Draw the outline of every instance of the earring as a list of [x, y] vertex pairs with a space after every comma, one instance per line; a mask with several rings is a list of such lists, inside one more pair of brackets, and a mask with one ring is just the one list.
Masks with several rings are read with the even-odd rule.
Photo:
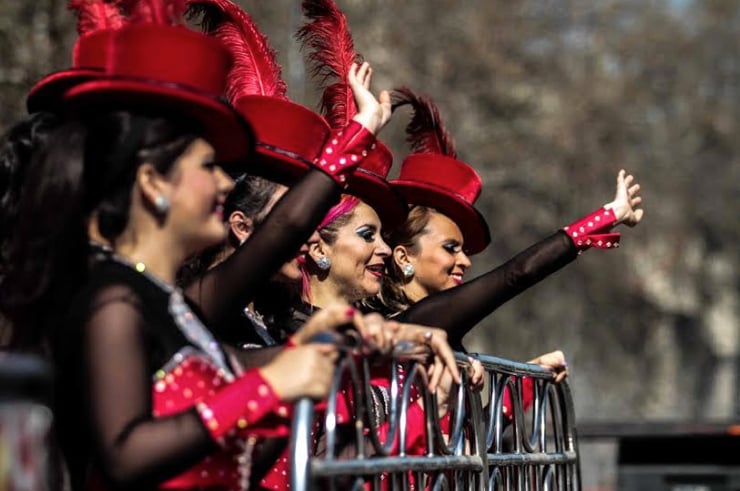
[[413, 265], [409, 263], [410, 264], [405, 264], [402, 269], [404, 277], [407, 279], [409, 279], [414, 275], [415, 271]]
[[321, 256], [316, 262], [317, 267], [321, 270], [323, 271], [327, 271], [330, 269], [331, 265], [331, 260], [326, 256]]
[[170, 207], [170, 200], [165, 196], [160, 194], [156, 196], [154, 202], [154, 206], [158, 214], [163, 215], [167, 213]]

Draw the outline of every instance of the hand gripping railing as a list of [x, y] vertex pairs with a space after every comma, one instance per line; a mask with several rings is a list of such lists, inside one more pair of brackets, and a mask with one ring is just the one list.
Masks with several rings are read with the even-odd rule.
[[[580, 491], [580, 477], [572, 398], [567, 383], [551, 384], [552, 374], [537, 366], [489, 356], [477, 356], [486, 370], [488, 383], [482, 393], [470, 390], [465, 369], [469, 366], [467, 355], [456, 354], [464, 383], [453, 387], [454, 402], [450, 410], [449, 435], [442, 435], [435, 397], [426, 388], [426, 375], [421, 365], [413, 361], [389, 363], [390, 395], [384, 424], [386, 439], [380, 437], [378, 418], [374, 415], [370, 382], [373, 372], [367, 359], [345, 355], [338, 364], [326, 410], [317, 411], [310, 400], [298, 401], [293, 422], [291, 476], [292, 489], [297, 491], [358, 489], [391, 490], [421, 489], [450, 490]], [[412, 385], [416, 386], [425, 410], [424, 451], [411, 454], [407, 451], [407, 415], [412, 403]], [[337, 405], [343, 390], [350, 390], [353, 400], [354, 420], [343, 426], [351, 429], [348, 443], [347, 431], [339, 431]], [[522, 377], [531, 377], [534, 390], [532, 407], [526, 413], [522, 403]], [[316, 436], [323, 441], [321, 456], [314, 456]], [[512, 407], [504, 414], [504, 398], [511, 401]]]

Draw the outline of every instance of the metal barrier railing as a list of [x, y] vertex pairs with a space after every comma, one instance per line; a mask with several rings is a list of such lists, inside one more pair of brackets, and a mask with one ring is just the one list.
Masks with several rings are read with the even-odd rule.
[[[421, 366], [413, 361], [392, 363], [390, 368], [389, 401], [385, 423], [387, 436], [384, 442], [379, 436], [377, 417], [372, 414], [370, 381], [373, 373], [368, 360], [346, 355], [338, 364], [330, 397], [325, 411], [316, 412], [311, 400], [298, 401], [293, 422], [291, 477], [292, 489], [302, 491], [321, 488], [327, 490], [363, 489], [382, 490], [405, 490], [409, 489], [454, 490], [580, 491], [580, 474], [572, 397], [567, 382], [551, 384], [552, 373], [538, 366], [489, 356], [475, 355], [487, 371], [487, 384], [482, 392], [471, 390], [463, 369], [463, 384], [453, 387], [448, 436], [442, 433], [438, 416], [436, 396], [426, 391], [426, 378]], [[423, 402], [425, 423], [424, 431], [426, 447], [423, 455], [408, 455], [406, 416], [412, 403], [412, 385]], [[353, 397], [354, 420], [342, 425], [338, 424], [337, 403], [342, 391], [349, 389]], [[526, 412], [522, 403], [522, 377], [531, 377], [534, 393], [531, 408]], [[318, 433], [324, 442], [322, 456], [316, 456], [314, 445]], [[468, 355], [456, 354], [460, 368], [468, 368]], [[512, 408], [504, 414], [504, 394], [507, 390]]]

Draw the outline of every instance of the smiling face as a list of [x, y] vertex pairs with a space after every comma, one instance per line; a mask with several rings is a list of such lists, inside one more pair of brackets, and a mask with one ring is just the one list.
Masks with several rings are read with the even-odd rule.
[[227, 229], [223, 221], [223, 206], [226, 196], [233, 186], [233, 182], [223, 170], [215, 164], [213, 147], [204, 140], [199, 138], [189, 145], [168, 174], [170, 207], [166, 218], [168, 226], [175, 230], [190, 251], [197, 251], [215, 244], [226, 239]]
[[[310, 255], [315, 262], [323, 254], [331, 260], [331, 267], [320, 285], [312, 286], [312, 290], [320, 289], [325, 292], [330, 292], [348, 302], [353, 302], [376, 295], [379, 291], [385, 270], [384, 259], [390, 255], [390, 249], [381, 237], [381, 222], [376, 212], [367, 204], [360, 202], [341, 224], [333, 231], [331, 239], [327, 240], [327, 235], [320, 233], [322, 239], [316, 244], [310, 246]], [[321, 297], [320, 292], [316, 291], [316, 299]]]
[[465, 271], [471, 266], [471, 261], [463, 251], [463, 239], [462, 234], [458, 226], [446, 216], [434, 211], [430, 211], [427, 223], [422, 232], [418, 235], [413, 248], [406, 250], [405, 260], [413, 266], [414, 270], [413, 278], [404, 288], [417, 301], [431, 294], [455, 287], [462, 283]]

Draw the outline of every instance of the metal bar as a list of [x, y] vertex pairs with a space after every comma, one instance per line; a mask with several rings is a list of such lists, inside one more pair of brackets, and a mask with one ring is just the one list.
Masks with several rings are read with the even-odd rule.
[[416, 472], [428, 472], [452, 469], [462, 471], [483, 472], [482, 460], [476, 456], [454, 456], [420, 457], [404, 456], [406, 457], [385, 457], [368, 459], [340, 460], [327, 461], [315, 460], [311, 463], [311, 471], [314, 477], [325, 477], [351, 475], [372, 475], [382, 471], [388, 473], [409, 471]]

